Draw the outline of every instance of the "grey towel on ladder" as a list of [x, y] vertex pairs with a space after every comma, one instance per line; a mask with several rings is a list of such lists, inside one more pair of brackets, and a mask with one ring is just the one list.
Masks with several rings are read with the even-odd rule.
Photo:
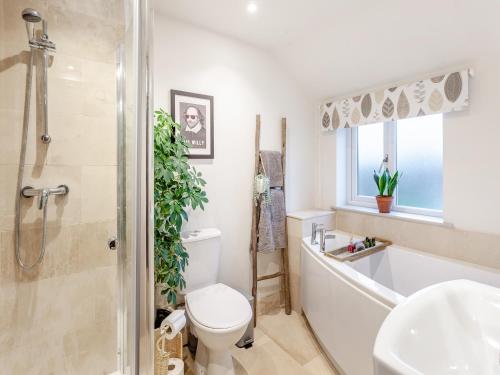
[[261, 166], [261, 170], [270, 180], [270, 187], [283, 187], [283, 176], [282, 163], [281, 152], [273, 151], [260, 151]]
[[271, 189], [270, 194], [270, 204], [266, 206], [262, 199], [260, 205], [260, 216], [258, 230], [258, 245], [257, 250], [260, 252], [273, 252], [277, 249], [286, 247], [285, 222], [286, 218], [285, 207], [285, 201], [284, 192], [280, 189]]

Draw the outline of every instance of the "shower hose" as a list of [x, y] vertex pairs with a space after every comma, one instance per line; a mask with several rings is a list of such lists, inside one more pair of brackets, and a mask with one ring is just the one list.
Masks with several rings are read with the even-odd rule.
[[31, 264], [23, 262], [20, 249], [21, 247], [21, 204], [23, 180], [27, 142], [27, 138], [29, 123], [30, 105], [32, 81], [34, 60], [34, 52], [33, 48], [30, 48], [30, 56], [27, 69], [26, 86], [26, 91], [24, 107], [24, 112], [22, 136], [21, 148], [18, 173], [15, 208], [15, 251], [17, 262], [22, 269], [29, 270], [40, 264], [44, 257], [47, 233], [47, 204], [44, 204], [42, 208], [43, 212], [42, 227], [42, 237], [38, 256], [35, 262]]

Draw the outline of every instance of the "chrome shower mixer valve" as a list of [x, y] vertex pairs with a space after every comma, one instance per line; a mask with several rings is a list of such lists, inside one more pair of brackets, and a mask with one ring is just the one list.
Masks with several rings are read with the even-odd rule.
[[65, 185], [60, 185], [56, 188], [47, 188], [35, 189], [30, 186], [24, 187], [21, 191], [21, 195], [26, 198], [38, 196], [39, 200], [38, 201], [38, 207], [40, 210], [45, 208], [47, 203], [49, 195], [65, 195], [69, 193], [69, 188]]

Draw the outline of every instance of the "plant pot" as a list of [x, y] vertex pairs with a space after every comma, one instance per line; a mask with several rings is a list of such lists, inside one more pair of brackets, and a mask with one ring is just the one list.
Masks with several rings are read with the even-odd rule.
[[380, 213], [390, 213], [393, 201], [393, 196], [383, 196], [380, 195], [376, 196], [377, 205]]

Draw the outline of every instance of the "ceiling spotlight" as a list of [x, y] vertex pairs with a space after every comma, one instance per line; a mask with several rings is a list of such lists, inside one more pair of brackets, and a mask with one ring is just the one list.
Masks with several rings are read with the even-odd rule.
[[257, 12], [258, 8], [257, 4], [254, 2], [249, 2], [247, 5], [247, 12], [251, 14], [253, 14]]

